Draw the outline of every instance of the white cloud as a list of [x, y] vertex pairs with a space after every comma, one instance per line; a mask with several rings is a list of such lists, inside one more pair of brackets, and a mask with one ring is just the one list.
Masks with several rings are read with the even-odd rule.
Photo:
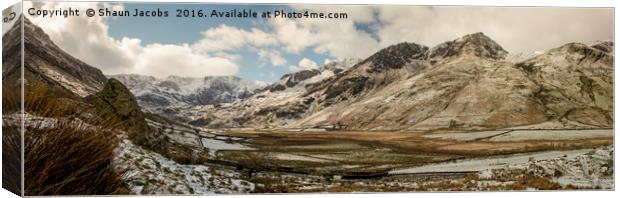
[[[272, 24], [278, 35], [278, 39], [284, 44], [287, 51], [297, 53], [307, 48], [312, 48], [315, 52], [328, 54], [337, 58], [355, 57], [364, 58], [381, 48], [401, 42], [414, 42], [431, 47], [440, 43], [458, 38], [464, 35], [477, 32], [483, 32], [501, 45], [510, 52], [529, 52], [557, 47], [569, 42], [589, 42], [599, 40], [613, 40], [613, 9], [603, 8], [568, 8], [546, 7], [487, 7], [465, 6], [400, 6], [384, 5], [376, 6], [359, 5], [355, 6], [347, 5], [307, 5], [299, 4], [292, 6], [298, 10], [307, 10], [315, 12], [344, 12], [348, 14], [348, 19], [297, 19], [293, 20], [283, 19], [272, 20]], [[371, 30], [376, 32], [375, 39], [367, 33], [355, 28], [356, 23], [366, 25]]]
[[376, 29], [381, 40], [381, 47], [405, 41], [431, 46], [475, 32], [483, 32], [501, 45], [509, 52], [531, 52], [537, 50], [545, 50], [559, 46], [569, 42], [587, 42], [597, 40], [612, 39], [613, 31], [613, 10], [601, 8], [568, 8], [546, 7], [486, 7], [464, 6], [443, 6], [433, 7], [413, 6], [409, 7], [399, 6], [379, 6], [377, 14], [382, 25]]
[[273, 66], [281, 66], [287, 63], [287, 60], [282, 57], [279, 51], [269, 50], [262, 49], [258, 51], [259, 59], [263, 61], [269, 60]]
[[[51, 18], [29, 17], [32, 22], [42, 28], [57, 45], [74, 56], [100, 69], [106, 74], [134, 73], [150, 75], [161, 77], [172, 75], [199, 77], [210, 75], [235, 75], [238, 71], [238, 67], [234, 62], [236, 56], [228, 54], [218, 54], [227, 56], [211, 56], [193, 48], [187, 44], [173, 45], [154, 44], [143, 45], [140, 39], [126, 37], [116, 40], [108, 34], [108, 26], [101, 17], [89, 17]], [[105, 4], [89, 2], [26, 2], [25, 7], [35, 7], [40, 9], [77, 8], [83, 10], [90, 8], [116, 6], [118, 10], [121, 4]]]
[[236, 27], [221, 24], [220, 26], [206, 30], [207, 31], [202, 32], [202, 39], [192, 46], [192, 47], [201, 52], [227, 51], [239, 49], [246, 46], [259, 47], [276, 44], [277, 42], [274, 36], [256, 28], [253, 28], [249, 31]]
[[316, 39], [314, 39], [312, 34], [309, 28], [302, 25], [292, 20], [280, 19], [275, 19], [271, 21], [271, 25], [278, 39], [284, 46], [287, 52], [296, 53], [300, 53], [304, 49], [317, 43]]
[[[365, 58], [382, 48], [401, 42], [415, 42], [429, 47], [474, 32], [483, 32], [511, 52], [529, 52], [556, 47], [568, 42], [582, 42], [613, 39], [613, 9], [593, 8], [541, 8], [450, 6], [431, 7], [423, 6], [371, 6], [311, 5], [295, 4], [292, 9], [320, 12], [347, 12], [349, 19], [274, 19], [267, 21], [265, 28], [240, 28], [224, 24], [204, 30], [201, 39], [195, 43], [172, 45], [154, 44], [145, 46], [138, 38], [127, 38], [115, 39], [108, 35], [108, 27], [101, 17], [79, 17], [47, 19], [34, 18], [32, 21], [43, 28], [57, 44], [73, 55], [103, 70], [105, 74], [126, 73], [144, 73], [159, 76], [163, 76], [182, 71], [181, 75], [233, 75], [240, 69], [235, 62], [242, 58], [236, 50], [246, 49], [256, 53], [262, 62], [259, 66], [269, 63], [275, 66], [290, 65], [284, 57], [284, 53], [300, 53], [310, 50], [336, 59], [349, 58]], [[47, 9], [61, 7], [85, 8], [103, 4], [74, 2], [68, 3], [48, 2], [35, 5]], [[304, 58], [296, 65], [290, 66], [290, 70], [296, 70], [317, 67], [314, 61]], [[367, 26], [364, 31], [358, 28], [361, 23]], [[185, 71], [177, 69], [168, 70], [164, 68], [184, 68]], [[116, 7], [122, 4], [108, 4]], [[152, 64], [154, 69], [146, 69]], [[372, 36], [367, 30], [373, 31]]]
[[353, 21], [349, 20], [329, 20], [318, 22], [314, 19], [273, 19], [271, 24], [279, 41], [283, 44], [286, 51], [292, 53], [299, 53], [307, 48], [311, 48], [314, 52], [329, 55], [337, 58], [366, 57], [380, 49], [379, 43], [369, 34], [356, 28]]
[[135, 66], [135, 73], [157, 76], [163, 76], [160, 74], [182, 76], [190, 76], [199, 77], [207, 75], [232, 75], [238, 72], [237, 66], [228, 59], [219, 57], [206, 57], [203, 55], [192, 52], [192, 49], [187, 45], [171, 45], [153, 44], [145, 47], [145, 51], [139, 55], [143, 58], [138, 59]]
[[318, 68], [318, 64], [310, 59], [304, 57], [299, 61], [298, 65], [294, 65], [289, 67], [290, 70], [293, 71], [309, 70]]

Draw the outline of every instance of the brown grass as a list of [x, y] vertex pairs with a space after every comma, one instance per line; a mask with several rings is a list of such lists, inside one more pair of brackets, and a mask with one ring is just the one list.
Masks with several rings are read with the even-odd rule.
[[[79, 99], [73, 96], [61, 96], [56, 92], [48, 89], [46, 85], [33, 83], [26, 87], [24, 95], [25, 100], [24, 105], [27, 113], [40, 117], [51, 118], [52, 122], [34, 121], [27, 122], [24, 140], [25, 153], [24, 172], [25, 176], [24, 187], [25, 195], [31, 196], [38, 195], [96, 195], [119, 194], [128, 192], [122, 179], [124, 171], [116, 169], [113, 164], [114, 150], [118, 146], [119, 140], [115, 128], [118, 124], [118, 120], [112, 117], [104, 118], [95, 116], [90, 120], [86, 120], [82, 113], [84, 105]], [[17, 90], [13, 89], [8, 95], [3, 95], [3, 104], [7, 101], [12, 104], [19, 104], [13, 96], [19, 94]], [[87, 123], [96, 123], [105, 125], [91, 125]], [[12, 107], [7, 109], [15, 110], [20, 108]]]
[[553, 181], [552, 182], [550, 178], [540, 176], [536, 176], [528, 174], [525, 174], [518, 177], [516, 182], [509, 186], [511, 189], [518, 190], [524, 190], [528, 188], [534, 188], [540, 190], [555, 190], [562, 189], [562, 186], [558, 183]]
[[123, 186], [121, 175], [112, 164], [115, 149], [119, 139], [114, 138], [114, 132], [106, 130], [94, 130], [82, 129], [63, 123], [59, 123], [57, 127], [50, 129], [29, 128], [26, 135], [25, 144], [26, 150], [25, 189], [26, 195], [88, 195], [111, 194], [117, 193]]
[[2, 101], [3, 110], [2, 141], [2, 187], [13, 193], [21, 196], [21, 182], [22, 174], [21, 165], [22, 147], [19, 120], [10, 120], [5, 116], [19, 111], [20, 105], [20, 97], [19, 92], [13, 91], [12, 87], [2, 85], [3, 98]]
[[2, 171], [2, 187], [13, 193], [18, 195], [22, 195], [21, 190], [21, 180], [22, 176], [21, 165], [21, 158], [22, 150], [20, 134], [18, 126], [12, 125], [6, 122], [3, 122], [2, 133], [2, 164], [3, 162]]
[[251, 142], [263, 146], [308, 145], [325, 142], [333, 142], [344, 141], [381, 146], [402, 152], [421, 153], [430, 153], [452, 155], [479, 156], [484, 156], [550, 150], [560, 150], [589, 148], [612, 144], [613, 138], [605, 138], [574, 140], [558, 140], [550, 141], [530, 140], [506, 142], [478, 141], [465, 141], [425, 138], [423, 133], [405, 132], [369, 132], [347, 131], [312, 132], [313, 133], [293, 132], [284, 132], [280, 131], [272, 132], [240, 131], [227, 131], [226, 133], [230, 135], [257, 135], [260, 137], [250, 137]]
[[492, 142], [488, 141], [472, 142], [457, 142], [436, 148], [436, 152], [445, 152], [464, 155], [476, 155], [480, 156], [491, 155], [512, 154], [516, 153], [531, 152], [554, 150], [566, 150], [598, 147], [599, 146], [608, 145], [613, 143], [613, 139], [609, 138], [586, 139], [578, 140], [556, 140], [552, 141], [532, 140], [509, 142]]

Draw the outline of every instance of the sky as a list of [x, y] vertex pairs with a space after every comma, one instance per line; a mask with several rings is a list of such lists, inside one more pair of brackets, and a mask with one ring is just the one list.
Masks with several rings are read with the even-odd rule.
[[[402, 42], [414, 42], [431, 47], [446, 41], [453, 40], [470, 33], [483, 32], [511, 53], [529, 53], [547, 50], [571, 42], [591, 43], [597, 40], [613, 40], [613, 9], [607, 8], [516, 7], [424, 6], [311, 5], [307, 4], [282, 5], [214, 4], [180, 4], [65, 2], [26, 3], [25, 9], [32, 7], [39, 9], [78, 8], [84, 10], [88, 8], [107, 8], [117, 10], [151, 10], [156, 9], [169, 10], [171, 17], [157, 18], [119, 17], [67, 17], [44, 18], [26, 15], [34, 23], [44, 29], [55, 43], [66, 51], [87, 63], [100, 69], [106, 74], [120, 74], [133, 73], [163, 78], [170, 75], [194, 77], [226, 75], [235, 75], [246, 79], [273, 82], [284, 74], [304, 69], [316, 68], [330, 61], [346, 58], [365, 58], [384, 47]], [[176, 9], [198, 9], [223, 11], [249, 9], [259, 12], [277, 10], [291, 11], [338, 12], [347, 13], [347, 19], [261, 19], [176, 18]]]

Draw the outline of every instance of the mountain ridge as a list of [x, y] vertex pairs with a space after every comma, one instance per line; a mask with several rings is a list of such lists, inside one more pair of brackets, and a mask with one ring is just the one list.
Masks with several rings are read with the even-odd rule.
[[[497, 43], [482, 33], [474, 33], [443, 43], [431, 48], [413, 43], [404, 42], [386, 47], [348, 69], [332, 77], [316, 83], [300, 95], [293, 95], [284, 100], [250, 109], [240, 107], [283, 97], [275, 95], [253, 102], [239, 102], [219, 108], [200, 109], [209, 119], [212, 127], [302, 128], [327, 125], [344, 125], [349, 129], [372, 130], [424, 130], [455, 129], [472, 130], [493, 129], [553, 122], [555, 127], [609, 127], [612, 117], [609, 113], [613, 108], [608, 103], [586, 110], [577, 109], [594, 101], [586, 100], [574, 102], [574, 97], [554, 97], [567, 108], [590, 117], [596, 117], [595, 121], [586, 121], [584, 116], [560, 116], [550, 110], [556, 104], [549, 104], [549, 100], [540, 95], [548, 79], [533, 80], [524, 69], [522, 62], [547, 60], [549, 53], [556, 53], [553, 49], [521, 62], [515, 63], [504, 60], [508, 53]], [[585, 45], [580, 48], [562, 51], [556, 56], [563, 57], [594, 57], [587, 65], [595, 65], [599, 73], [611, 70], [612, 50], [613, 42], [594, 47]], [[593, 79], [592, 73], [575, 77], [568, 74], [588, 67], [585, 62], [579, 61], [556, 62], [551, 63], [563, 66], [571, 65], [567, 74], [559, 72], [568, 79]], [[601, 101], [608, 101], [614, 95], [611, 93], [609, 71], [603, 81], [596, 78], [591, 81], [601, 89], [594, 90]], [[560, 86], [561, 90], [573, 90], [571, 81]], [[584, 89], [584, 95], [591, 94], [592, 90]], [[543, 60], [537, 60], [540, 56]]]
[[231, 102], [235, 100], [246, 98], [254, 94], [256, 90], [265, 86], [266, 84], [260, 81], [255, 81], [245, 80], [235, 76], [207, 76], [199, 78], [191, 77], [170, 76], [163, 78], [134, 74], [118, 74], [108, 76], [117, 79], [127, 86], [136, 97], [142, 107], [148, 110], [174, 116], [174, 111], [169, 110], [172, 109], [187, 106], [212, 105]]

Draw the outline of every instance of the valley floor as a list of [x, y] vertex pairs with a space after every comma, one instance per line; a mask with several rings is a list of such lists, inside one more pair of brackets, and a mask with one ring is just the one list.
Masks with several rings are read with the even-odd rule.
[[264, 131], [248, 129], [214, 130], [195, 129], [188, 126], [160, 127], [162, 127], [171, 140], [186, 145], [209, 148], [209, 162], [195, 165], [183, 165], [135, 145], [128, 140], [122, 141], [117, 158], [119, 166], [130, 170], [126, 180], [132, 191], [138, 194], [202, 194], [221, 193], [226, 194], [288, 192], [381, 192], [503, 190], [599, 189], [613, 189], [613, 129], [554, 130], [538, 130], [522, 129], [472, 132], [452, 131], [441, 131], [429, 133], [411, 132], [309, 131], [274, 130]]
[[525, 163], [506, 164], [502, 166], [476, 171], [452, 172], [452, 170], [438, 168], [430, 172], [413, 172], [396, 174], [374, 179], [359, 179], [355, 180], [339, 179], [323, 179], [319, 177], [301, 177], [289, 174], [272, 174], [264, 173], [259, 181], [269, 181], [268, 186], [257, 185], [257, 189], [264, 189], [268, 192], [398, 192], [421, 191], [475, 191], [550, 190], [567, 189], [571, 190], [580, 189], [603, 189], [612, 190], [614, 182], [613, 177], [613, 149], [610, 145], [596, 149], [572, 151], [568, 151], [568, 155], [536, 160], [535, 156]]

